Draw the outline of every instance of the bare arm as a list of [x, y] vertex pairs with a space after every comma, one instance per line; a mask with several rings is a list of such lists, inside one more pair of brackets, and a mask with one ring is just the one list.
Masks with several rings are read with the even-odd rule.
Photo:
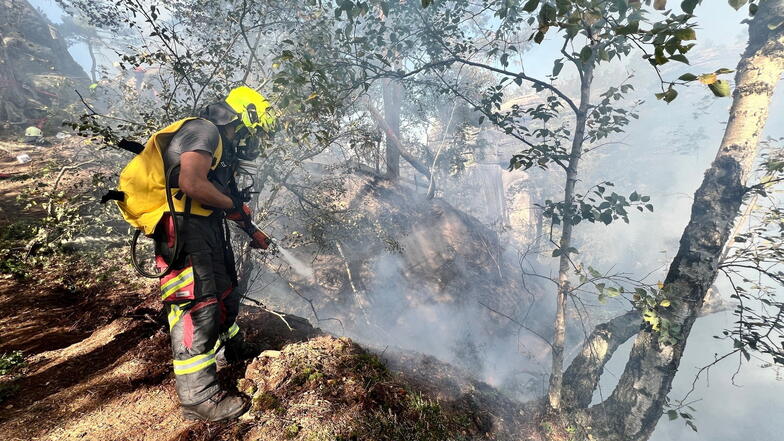
[[192, 151], [182, 153], [180, 160], [180, 168], [179, 185], [181, 190], [188, 196], [204, 205], [224, 209], [228, 209], [233, 207], [233, 203], [232, 199], [220, 192], [207, 178], [212, 161], [212, 157], [209, 153], [202, 151]]

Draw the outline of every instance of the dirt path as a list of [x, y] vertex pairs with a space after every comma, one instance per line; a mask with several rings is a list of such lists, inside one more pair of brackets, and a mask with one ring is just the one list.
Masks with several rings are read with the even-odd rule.
[[[180, 416], [171, 370], [168, 337], [147, 299], [154, 299], [150, 292], [127, 292], [117, 289], [116, 294], [96, 298], [95, 293], [81, 292], [66, 295], [56, 289], [30, 289], [23, 283], [6, 281], [0, 289], [0, 315], [3, 319], [0, 329], [0, 351], [21, 350], [26, 356], [26, 363], [15, 383], [17, 391], [0, 404], [0, 432], [3, 440], [172, 440], [201, 439], [212, 430], [226, 431], [228, 426], [186, 422]], [[293, 333], [276, 317], [263, 311], [247, 308], [240, 320], [241, 327], [252, 330], [250, 337], [262, 342], [266, 347], [278, 349], [289, 342], [303, 340], [319, 332], [295, 317], [288, 322], [296, 329]], [[219, 374], [225, 387], [232, 387], [244, 371], [244, 366], [221, 370]]]

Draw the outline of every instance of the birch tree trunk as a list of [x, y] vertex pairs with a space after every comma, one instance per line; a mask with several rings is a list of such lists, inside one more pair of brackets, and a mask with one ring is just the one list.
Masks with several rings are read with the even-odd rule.
[[718, 154], [695, 195], [690, 221], [682, 236], [679, 250], [670, 267], [663, 286], [673, 303], [669, 308], [659, 308], [658, 315], [680, 328], [676, 344], [668, 345], [659, 342], [659, 334], [652, 330], [642, 330], [638, 335], [617, 388], [607, 400], [589, 411], [595, 436], [604, 441], [641, 441], [649, 438], [663, 413], [663, 409], [693, 324], [699, 313], [706, 293], [715, 280], [722, 250], [729, 237], [747, 190], [746, 183], [757, 155], [758, 141], [768, 117], [768, 110], [775, 87], [784, 71], [784, 26], [773, 27], [784, 19], [784, 0], [771, 0], [760, 3], [758, 12], [750, 24], [748, 45], [738, 66], [730, 116]]

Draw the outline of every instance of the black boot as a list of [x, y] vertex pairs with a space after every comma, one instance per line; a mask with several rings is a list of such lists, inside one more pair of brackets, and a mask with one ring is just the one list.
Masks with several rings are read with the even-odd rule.
[[207, 400], [199, 404], [193, 405], [181, 405], [183, 416], [186, 420], [195, 420], [220, 421], [237, 418], [244, 413], [248, 406], [248, 401], [239, 396], [230, 396], [224, 391], [220, 391]]
[[261, 353], [261, 348], [244, 340], [240, 334], [225, 343], [224, 354], [227, 362], [231, 364], [254, 358]]

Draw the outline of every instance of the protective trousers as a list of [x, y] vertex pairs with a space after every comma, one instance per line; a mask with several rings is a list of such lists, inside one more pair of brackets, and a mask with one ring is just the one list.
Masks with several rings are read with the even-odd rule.
[[[236, 275], [234, 267], [234, 258], [222, 219], [216, 216], [206, 217], [191, 215], [186, 219], [178, 214], [179, 240], [181, 249], [173, 270], [160, 280], [161, 296], [168, 319], [177, 392], [182, 405], [200, 404], [219, 391], [216, 370], [216, 354], [223, 344], [238, 334], [239, 329], [235, 321], [239, 311], [240, 295], [236, 291]], [[165, 267], [171, 256], [174, 245], [173, 217], [167, 214], [162, 221], [156, 234], [156, 257], [159, 267]]]

